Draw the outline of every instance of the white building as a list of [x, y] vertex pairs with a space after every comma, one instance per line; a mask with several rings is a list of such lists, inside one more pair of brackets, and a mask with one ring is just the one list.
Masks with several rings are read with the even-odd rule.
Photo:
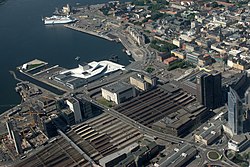
[[80, 104], [78, 100], [76, 98], [72, 97], [70, 99], [66, 100], [67, 105], [68, 105], [70, 110], [74, 112], [75, 122], [75, 123], [79, 123], [83, 120], [83, 116], [80, 108]]
[[234, 135], [232, 139], [228, 141], [228, 149], [232, 150], [236, 152], [239, 152], [245, 149], [246, 148], [248, 148], [250, 143], [249, 136], [250, 135]]
[[129, 33], [137, 43], [138, 45], [142, 45], [145, 44], [145, 39], [144, 35], [137, 30], [129, 26], [128, 26], [127, 30]]
[[156, 86], [156, 79], [157, 81], [156, 77], [146, 74], [140, 73], [137, 74], [130, 77], [130, 84], [143, 91], [145, 91], [151, 88]]
[[102, 97], [109, 101], [112, 101], [116, 103], [117, 104], [119, 104], [131, 98], [136, 96], [135, 90], [134, 87], [126, 83], [122, 82], [117, 82], [112, 84], [111, 84], [107, 86], [101, 88], [102, 93]]
[[73, 77], [81, 78], [91, 80], [97, 79], [99, 77], [112, 72], [119, 70], [125, 70], [124, 66], [116, 63], [114, 63], [110, 61], [102, 61], [98, 62], [94, 61], [87, 64], [79, 64], [78, 68], [74, 68], [74, 69], [67, 70], [61, 73], [62, 74], [70, 72]]
[[76, 68], [68, 70], [63, 71], [59, 74], [54, 76], [54, 80], [72, 89], [75, 89], [80, 87], [88, 83], [98, 79], [103, 76], [119, 70], [125, 70], [125, 67], [122, 65], [108, 61], [102, 61], [98, 62], [94, 61], [87, 64], [79, 64], [78, 68]]

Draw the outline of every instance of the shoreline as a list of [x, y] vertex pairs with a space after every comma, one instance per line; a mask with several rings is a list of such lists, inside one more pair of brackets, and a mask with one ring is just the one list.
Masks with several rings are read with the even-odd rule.
[[[27, 73], [20, 70], [16, 71], [23, 75], [31, 79], [29, 81], [27, 78], [27, 81], [37, 86], [38, 87], [43, 89], [49, 92], [54, 95], [59, 96], [61, 96], [67, 92], [69, 90], [66, 90], [60, 87], [58, 87], [48, 82], [41, 80], [40, 80], [37, 78], [33, 76], [32, 75], [32, 74]], [[42, 87], [44, 86], [48, 86], [48, 88]], [[38, 84], [34, 83], [34, 81], [38, 83]], [[41, 85], [38, 85], [39, 83]], [[33, 79], [33, 83], [32, 81]], [[52, 90], [53, 89], [55, 90]], [[58, 92], [55, 92], [56, 91]]]
[[129, 46], [128, 47], [125, 43], [118, 35], [117, 38], [118, 39], [112, 39], [105, 35], [101, 35], [95, 32], [91, 31], [85, 29], [70, 25], [65, 24], [64, 27], [77, 31], [90, 35], [103, 39], [107, 40], [111, 42], [115, 42], [114, 41], [121, 43], [124, 48], [132, 53], [132, 55], [126, 55], [129, 57], [133, 57], [131, 58], [135, 61], [141, 61], [141, 60], [143, 56], [143, 55], [141, 56], [136, 54], [134, 50], [132, 50]]
[[113, 41], [117, 41], [114, 39], [112, 39], [105, 35], [101, 35], [95, 32], [91, 31], [89, 31], [85, 29], [70, 25], [66, 24], [64, 24], [64, 27], [77, 31], [85, 33], [91, 35], [104, 39], [112, 42]]

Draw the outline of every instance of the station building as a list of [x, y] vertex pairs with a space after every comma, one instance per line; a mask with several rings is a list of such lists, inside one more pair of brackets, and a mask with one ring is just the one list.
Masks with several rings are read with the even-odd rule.
[[136, 93], [134, 87], [129, 84], [128, 84], [124, 82], [116, 82], [101, 88], [102, 93], [102, 97], [109, 101], [112, 101], [116, 103], [117, 104], [119, 104], [131, 98], [136, 96]]

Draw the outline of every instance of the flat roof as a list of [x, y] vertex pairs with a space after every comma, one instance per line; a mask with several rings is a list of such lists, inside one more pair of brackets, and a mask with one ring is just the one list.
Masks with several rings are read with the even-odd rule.
[[185, 145], [176, 152], [174, 151], [169, 154], [171, 156], [167, 156], [159, 161], [159, 165], [162, 166], [167, 166], [174, 165], [178, 160], [179, 162], [179, 159], [183, 157], [182, 154], [183, 153], [191, 154], [194, 150], [195, 151], [197, 150], [190, 145], [187, 144]]
[[128, 154], [131, 150], [139, 146], [139, 144], [137, 143], [132, 143], [132, 144], [124, 148], [123, 149], [109, 155], [104, 157], [99, 160], [99, 164], [102, 166], [105, 166], [105, 164], [124, 154]]
[[124, 82], [122, 82], [118, 81], [118, 82], [113, 83], [102, 88], [109, 91], [113, 93], [120, 93], [127, 90], [132, 88], [134, 86], [131, 86], [131, 85]]
[[172, 93], [177, 91], [181, 89], [176, 85], [171, 83], [166, 83], [168, 84], [165, 84], [161, 86], [160, 87], [165, 90]]
[[69, 102], [73, 104], [73, 103], [77, 103], [78, 101], [76, 98], [72, 97], [71, 97], [67, 99]]

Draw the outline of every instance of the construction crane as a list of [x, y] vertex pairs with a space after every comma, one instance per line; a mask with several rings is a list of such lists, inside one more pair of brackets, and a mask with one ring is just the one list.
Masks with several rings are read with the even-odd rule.
[[22, 121], [26, 119], [25, 118], [21, 116], [17, 115], [10, 117], [18, 120], [18, 121]]

